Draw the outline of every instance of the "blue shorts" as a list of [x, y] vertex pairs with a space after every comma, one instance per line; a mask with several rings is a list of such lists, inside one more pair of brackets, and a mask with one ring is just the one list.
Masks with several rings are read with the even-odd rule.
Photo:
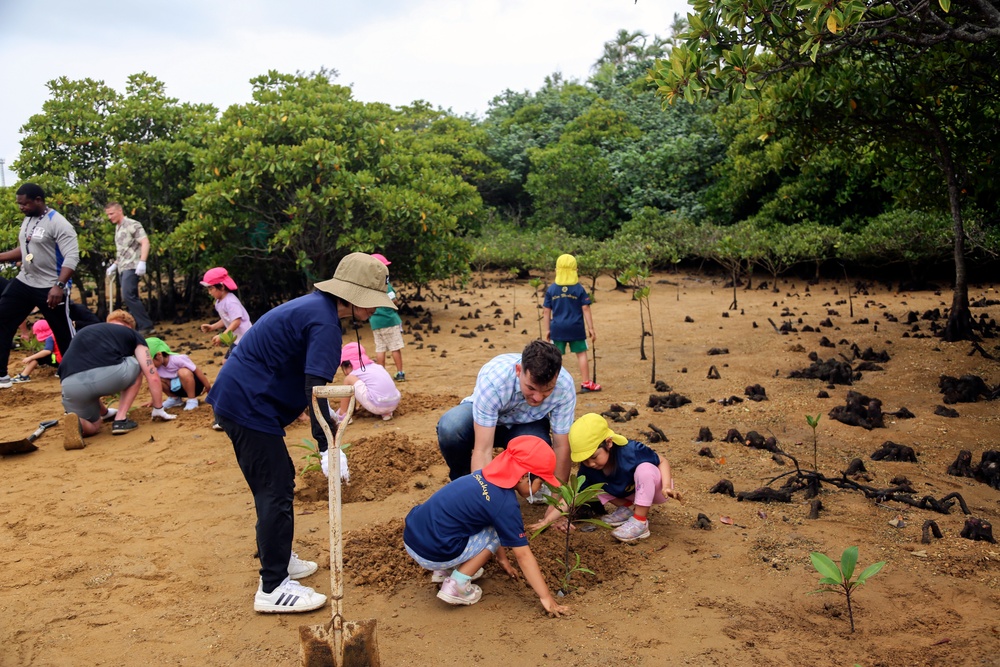
[[440, 562], [427, 560], [417, 554], [404, 542], [404, 547], [408, 554], [423, 568], [429, 570], [440, 570], [453, 569], [468, 561], [486, 549], [495, 554], [500, 546], [499, 539], [495, 529], [491, 526], [470, 537], [464, 550], [459, 556], [452, 560]]

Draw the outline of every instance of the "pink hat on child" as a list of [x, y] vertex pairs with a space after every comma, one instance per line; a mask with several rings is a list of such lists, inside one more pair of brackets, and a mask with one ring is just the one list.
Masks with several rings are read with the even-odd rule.
[[238, 286], [228, 273], [227, 269], [223, 267], [215, 267], [206, 272], [201, 283], [204, 286], [211, 286], [221, 284], [231, 291], [238, 289]]
[[35, 322], [32, 326], [32, 330], [35, 336], [38, 341], [44, 341], [53, 336], [51, 329], [47, 322], [43, 319]]
[[374, 253], [370, 255], [383, 264], [387, 266], [392, 263], [383, 255], [378, 253]]
[[363, 365], [367, 366], [374, 363], [371, 359], [367, 357], [365, 350], [362, 346], [355, 342], [343, 346], [341, 360], [343, 362], [351, 362], [352, 369], [356, 369]]

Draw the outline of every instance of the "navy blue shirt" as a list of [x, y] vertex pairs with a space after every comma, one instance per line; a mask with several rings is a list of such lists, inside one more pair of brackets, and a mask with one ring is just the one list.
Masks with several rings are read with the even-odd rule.
[[445, 562], [458, 557], [466, 547], [469, 538], [491, 525], [495, 528], [502, 547], [527, 547], [528, 543], [516, 491], [496, 486], [484, 478], [480, 469], [451, 482], [436, 492], [424, 503], [413, 508], [406, 517], [403, 537], [405, 544], [424, 559], [436, 562]]
[[284, 427], [291, 423], [306, 409], [308, 402], [305, 386], [305, 375], [313, 375], [332, 382], [341, 360], [342, 336], [335, 298], [317, 291], [287, 302], [271, 310], [258, 320], [242, 338], [221, 370], [207, 398], [217, 414], [250, 429], [284, 436]]
[[581, 464], [577, 475], [586, 479], [586, 485], [604, 482], [604, 492], [618, 498], [626, 497], [635, 492], [634, 474], [638, 466], [642, 463], [648, 462], [659, 466], [660, 459], [657, 453], [641, 442], [630, 440], [623, 446], [613, 445], [610, 452], [615, 458], [615, 470], [608, 476], [603, 471], [590, 468]]
[[582, 307], [591, 305], [591, 300], [585, 288], [578, 284], [567, 286], [562, 286], [555, 284], [550, 285], [545, 292], [543, 307], [551, 309], [550, 336], [553, 341], [567, 342], [582, 341], [587, 339], [585, 322]]

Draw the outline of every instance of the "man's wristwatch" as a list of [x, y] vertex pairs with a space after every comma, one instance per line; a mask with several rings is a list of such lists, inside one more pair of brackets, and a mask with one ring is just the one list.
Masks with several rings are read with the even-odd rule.
[[65, 290], [67, 286], [67, 283], [60, 280], [61, 281], [57, 281], [56, 286], [60, 288], [61, 289]]

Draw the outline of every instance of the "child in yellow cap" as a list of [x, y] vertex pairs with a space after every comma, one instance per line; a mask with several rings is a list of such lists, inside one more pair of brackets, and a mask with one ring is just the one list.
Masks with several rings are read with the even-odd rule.
[[587, 291], [579, 282], [576, 259], [571, 254], [563, 254], [557, 259], [555, 282], [547, 288], [544, 296], [543, 307], [546, 333], [545, 339], [550, 341], [564, 354], [567, 348], [576, 355], [582, 378], [581, 390], [583, 393], [601, 391], [601, 386], [590, 379], [587, 341], [588, 335], [592, 342], [596, 342], [596, 334], [590, 308], [591, 300]]
[[556, 487], [560, 484], [554, 473], [556, 460], [553, 449], [538, 436], [525, 435], [513, 438], [505, 450], [483, 468], [456, 479], [437, 491], [425, 502], [413, 508], [406, 517], [403, 537], [405, 550], [423, 568], [435, 571], [431, 580], [443, 582], [436, 597], [452, 605], [472, 605], [481, 599], [482, 589], [470, 582], [482, 575], [482, 568], [494, 554], [504, 571], [513, 578], [518, 578], [506, 555], [505, 548], [511, 549], [527, 582], [535, 592], [549, 615], [557, 617], [569, 612], [569, 608], [556, 602], [530, 549], [516, 492], [525, 498], [530, 494], [528, 472]]
[[572, 462], [582, 463], [577, 476], [585, 477], [587, 485], [604, 482], [604, 492], [597, 497], [603, 503], [613, 505], [615, 509], [600, 520], [617, 528], [611, 534], [621, 541], [628, 542], [650, 537], [648, 511], [651, 505], [665, 503], [668, 497], [680, 500], [682, 496], [675, 491], [670, 464], [646, 445], [614, 433], [600, 414], [588, 413], [576, 420], [569, 431]]

